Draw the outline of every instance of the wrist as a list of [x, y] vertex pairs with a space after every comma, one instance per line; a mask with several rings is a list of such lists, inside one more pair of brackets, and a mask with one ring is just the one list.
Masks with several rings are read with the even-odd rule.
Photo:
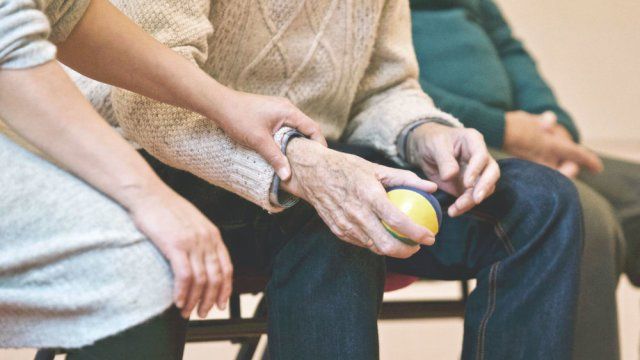
[[134, 182], [130, 182], [119, 186], [116, 197], [116, 199], [128, 212], [134, 212], [139, 208], [143, 207], [157, 199], [173, 192], [171, 189], [158, 178], [153, 176], [146, 179], [142, 179]]
[[521, 141], [520, 136], [519, 126], [518, 112], [505, 112], [505, 125], [503, 145], [503, 149], [508, 151], [518, 146]]
[[421, 140], [430, 133], [437, 132], [439, 127], [446, 126], [435, 122], [428, 122], [415, 127], [409, 134], [406, 141], [406, 157], [405, 161], [414, 166], [418, 165], [417, 159], [417, 155], [420, 151], [420, 146]]
[[227, 115], [232, 113], [237, 112], [238, 108], [234, 105], [238, 96], [238, 92], [219, 83], [214, 79], [209, 76], [206, 80], [206, 84], [197, 88], [206, 89], [208, 90], [202, 92], [204, 98], [195, 107], [196, 112], [218, 123], [230, 117]]
[[300, 174], [303, 172], [313, 171], [317, 168], [320, 159], [329, 150], [317, 142], [309, 140], [305, 138], [297, 137], [289, 141], [285, 153], [289, 161], [292, 171], [292, 175], [289, 180], [280, 184], [280, 188], [291, 194], [307, 200], [300, 184]]

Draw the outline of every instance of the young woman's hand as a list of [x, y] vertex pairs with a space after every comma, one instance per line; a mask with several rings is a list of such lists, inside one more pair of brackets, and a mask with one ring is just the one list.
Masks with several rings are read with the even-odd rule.
[[286, 181], [291, 177], [290, 165], [287, 158], [281, 150], [279, 145], [274, 140], [273, 136], [281, 127], [286, 126], [297, 129], [301, 133], [325, 146], [327, 145], [318, 124], [307, 116], [286, 98], [258, 95], [231, 90], [216, 110], [216, 114], [212, 116], [217, 124], [232, 138], [239, 143], [257, 152], [273, 167], [280, 178]]
[[229, 256], [218, 229], [199, 211], [190, 203], [165, 186], [160, 186], [152, 191], [138, 192], [132, 198], [133, 202], [127, 207], [137, 227], [156, 245], [169, 261], [174, 274], [174, 301], [177, 307], [181, 308], [182, 315], [187, 319], [197, 304], [199, 317], [204, 318], [216, 303], [219, 309], [224, 309], [232, 291], [233, 267]]

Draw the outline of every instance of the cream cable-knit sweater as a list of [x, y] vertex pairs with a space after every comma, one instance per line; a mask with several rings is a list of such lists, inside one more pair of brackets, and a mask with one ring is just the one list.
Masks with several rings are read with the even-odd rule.
[[[396, 142], [398, 136], [406, 126], [423, 119], [432, 119], [458, 126], [457, 120], [435, 108], [432, 101], [421, 89], [417, 81], [418, 69], [411, 38], [409, 5], [407, 0], [151, 0], [113, 0], [114, 4], [157, 39], [199, 66], [224, 85], [247, 92], [287, 97], [310, 117], [320, 123], [326, 137], [375, 147], [399, 161]], [[270, 211], [281, 210], [269, 202], [269, 189], [275, 172], [258, 154], [234, 143], [211, 121], [196, 113], [161, 103], [121, 89], [111, 91], [111, 104], [104, 97], [110, 92], [104, 85], [85, 81], [79, 84], [92, 102], [107, 111], [112, 106], [115, 113], [114, 121], [122, 128], [126, 136], [169, 165], [188, 171], [214, 184], [234, 192]]]

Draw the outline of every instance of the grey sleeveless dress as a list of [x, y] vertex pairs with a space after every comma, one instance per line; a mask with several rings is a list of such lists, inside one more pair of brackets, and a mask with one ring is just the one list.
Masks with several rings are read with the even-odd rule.
[[159, 251], [136, 228], [123, 208], [79, 179], [32, 153], [0, 134], [0, 347], [80, 347], [133, 326], [163, 312], [172, 303], [172, 277], [168, 264]]
[[[172, 277], [168, 264], [156, 248], [137, 230], [124, 209], [76, 177], [29, 151], [8, 138], [0, 123], [0, 347], [80, 347], [138, 324], [162, 312], [171, 305]], [[24, 69], [55, 60], [56, 47], [50, 42], [64, 41], [88, 6], [89, 0], [0, 0], [0, 69]]]

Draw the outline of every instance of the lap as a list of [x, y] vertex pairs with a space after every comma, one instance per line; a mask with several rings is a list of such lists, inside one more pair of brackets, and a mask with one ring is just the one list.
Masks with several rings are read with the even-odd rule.
[[[567, 213], [557, 210], [561, 202], [569, 202], [577, 197], [576, 190], [568, 180], [551, 169], [522, 160], [512, 159], [503, 159], [498, 161], [503, 173], [493, 195], [468, 213], [459, 217], [451, 218], [444, 211], [443, 224], [434, 245], [430, 247], [422, 247], [418, 253], [406, 260], [388, 259], [387, 262], [391, 270], [434, 279], [451, 280], [473, 278], [490, 264], [509, 256], [521, 248], [529, 246], [530, 236], [522, 236], [522, 229], [530, 228], [533, 233], [537, 226], [542, 226], [555, 216], [575, 216], [578, 211]], [[452, 197], [445, 194], [436, 194], [444, 208], [452, 202]], [[516, 232], [521, 232], [520, 236], [512, 236]]]
[[7, 246], [9, 241], [40, 240], [45, 245], [49, 245], [58, 238], [65, 238], [67, 243], [78, 242], [85, 244], [99, 241], [106, 233], [120, 242], [113, 245], [121, 245], [132, 242], [142, 241], [144, 237], [138, 232], [125, 210], [110, 199], [66, 171], [33, 154], [0, 135], [0, 161], [3, 165], [3, 170], [0, 174], [0, 237], [0, 247]]
[[[578, 178], [573, 180], [578, 192], [582, 206], [585, 229], [585, 240], [583, 268], [597, 266], [601, 270], [606, 268], [607, 274], [600, 274], [608, 279], [615, 278], [621, 273], [625, 255], [625, 247], [624, 236], [630, 231], [624, 231], [621, 227], [624, 223], [625, 217], [633, 217], [636, 224], [640, 218], [640, 164], [633, 163], [604, 156], [601, 156], [605, 170], [599, 174], [591, 174], [583, 170]], [[494, 149], [491, 154], [498, 159], [513, 158], [508, 154]]]
[[609, 201], [615, 210], [623, 212], [629, 212], [640, 213], [640, 164], [612, 158], [605, 156], [601, 156], [604, 166], [604, 170], [598, 174], [591, 174], [583, 170], [579, 176], [579, 180], [593, 189]]
[[0, 322], [7, 321], [0, 336], [0, 346], [80, 346], [129, 327], [163, 311], [171, 302], [171, 274], [165, 260], [157, 250], [136, 228], [124, 209], [86, 184], [65, 171], [25, 150], [0, 134], [0, 163], [4, 164], [0, 176], [0, 292]]

